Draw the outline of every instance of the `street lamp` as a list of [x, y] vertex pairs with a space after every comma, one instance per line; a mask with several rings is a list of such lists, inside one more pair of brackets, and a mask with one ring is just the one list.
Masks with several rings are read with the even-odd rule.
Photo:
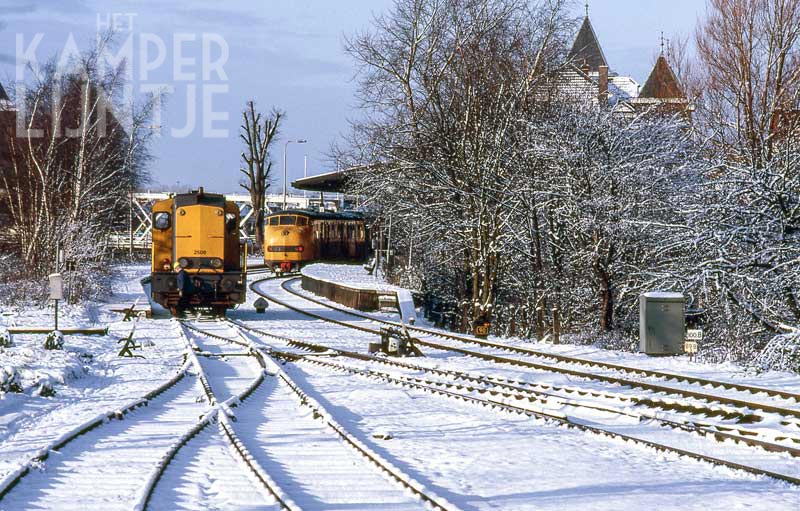
[[284, 145], [283, 161], [284, 165], [283, 179], [284, 183], [283, 190], [283, 210], [286, 210], [287, 206], [287, 189], [288, 191], [287, 182], [287, 148], [289, 143], [295, 143], [302, 144], [307, 143], [307, 139], [299, 139], [295, 140], [287, 140]]

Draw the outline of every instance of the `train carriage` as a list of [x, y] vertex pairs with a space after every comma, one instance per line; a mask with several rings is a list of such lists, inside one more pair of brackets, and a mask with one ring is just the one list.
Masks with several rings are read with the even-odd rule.
[[365, 221], [361, 214], [353, 212], [337, 213], [302, 210], [286, 210], [271, 214], [266, 218], [264, 246], [265, 264], [277, 272], [297, 271], [302, 265], [314, 261], [362, 261], [367, 254]]
[[208, 308], [221, 315], [227, 309], [244, 302], [246, 285], [246, 249], [239, 239], [239, 208], [235, 203], [225, 200], [224, 195], [205, 193], [202, 188], [197, 191], [184, 194], [178, 194], [168, 199], [156, 202], [152, 209], [152, 252], [151, 295], [155, 301], [175, 314], [186, 308]]

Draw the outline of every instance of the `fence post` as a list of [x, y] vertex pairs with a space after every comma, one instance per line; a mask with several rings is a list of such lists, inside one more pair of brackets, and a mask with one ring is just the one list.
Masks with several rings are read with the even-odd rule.
[[561, 328], [560, 321], [560, 316], [558, 307], [554, 307], [552, 310], [553, 318], [553, 344], [560, 344], [560, 333]]
[[536, 317], [535, 321], [537, 340], [541, 341], [545, 335], [545, 326], [544, 328], [545, 320], [545, 314], [544, 305], [540, 305], [536, 307]]

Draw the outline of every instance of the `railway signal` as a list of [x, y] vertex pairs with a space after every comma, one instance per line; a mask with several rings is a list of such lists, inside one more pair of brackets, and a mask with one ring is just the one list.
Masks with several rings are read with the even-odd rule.
[[49, 299], [54, 300], [54, 330], [58, 330], [58, 302], [63, 299], [63, 276], [59, 273], [49, 274], [49, 286], [50, 290], [49, 295]]

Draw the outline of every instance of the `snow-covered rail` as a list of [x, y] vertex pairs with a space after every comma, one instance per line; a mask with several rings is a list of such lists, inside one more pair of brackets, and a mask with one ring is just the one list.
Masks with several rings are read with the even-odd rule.
[[[540, 403], [547, 408], [585, 409], [632, 417], [639, 421], [649, 420], [671, 428], [691, 432], [720, 441], [730, 440], [777, 453], [785, 453], [800, 459], [800, 449], [786, 444], [790, 441], [800, 445], [800, 437], [782, 432], [776, 432], [773, 436], [764, 437], [765, 432], [736, 425], [725, 425], [704, 420], [704, 416], [721, 415], [728, 419], [740, 419], [741, 415], [734, 410], [726, 413], [699, 407], [692, 410], [694, 418], [677, 420], [668, 418], [659, 413], [639, 409], [631, 410], [630, 407], [638, 405], [665, 410], [675, 407], [668, 402], [652, 398], [643, 399], [627, 396], [622, 396], [596, 391], [488, 377], [464, 372], [431, 367], [335, 348], [321, 344], [281, 336], [232, 320], [228, 320], [236, 325], [258, 335], [278, 340], [311, 354], [327, 353], [362, 361], [443, 377], [443, 381], [416, 378], [402, 375], [397, 377], [409, 381], [417, 381], [450, 389], [465, 390], [470, 392], [498, 394], [517, 400], [525, 399], [532, 403]], [[777, 436], [783, 443], [774, 443]], [[587, 395], [592, 401], [586, 400]]]
[[[301, 472], [294, 476], [299, 480], [316, 480], [311, 486], [324, 486], [327, 479], [331, 479], [328, 494], [332, 494], [346, 482], [348, 487], [360, 487], [362, 493], [372, 486], [380, 486], [378, 498], [402, 502], [404, 489], [408, 490], [421, 502], [433, 509], [454, 511], [457, 507], [380, 455], [342, 426], [326, 408], [311, 396], [271, 358], [283, 354], [275, 352], [268, 347], [256, 345], [241, 335], [224, 335], [194, 326], [186, 325], [195, 332], [246, 347], [254, 353], [262, 354], [270, 375], [276, 377], [283, 385], [283, 389], [274, 392], [288, 392], [294, 396], [294, 411], [284, 406], [281, 414], [270, 414], [272, 418], [262, 418], [261, 423], [290, 413], [291, 420], [281, 421], [289, 430], [281, 430], [281, 438], [292, 434], [291, 428], [298, 427], [294, 424], [303, 421], [303, 415], [297, 415], [297, 403], [311, 412], [313, 417], [322, 421], [328, 434], [313, 433], [307, 439], [309, 425], [304, 436], [295, 436], [297, 443], [310, 442], [318, 447], [305, 449], [303, 456], [309, 457], [323, 445], [319, 460], [293, 464], [292, 470]], [[347, 461], [348, 451], [379, 469], [365, 472], [363, 468], [353, 469], [353, 461]], [[385, 484], [380, 483], [380, 471], [386, 474], [398, 485], [384, 490]], [[331, 431], [337, 441], [333, 446], [324, 437], [330, 438]], [[313, 470], [317, 478], [310, 478], [302, 471]], [[280, 458], [274, 447], [267, 457]], [[336, 480], [344, 470], [348, 481]], [[325, 488], [316, 490], [326, 494]], [[345, 458], [344, 462], [339, 463], [339, 458]]]
[[[235, 431], [231, 423], [230, 417], [235, 416], [232, 410], [255, 392], [264, 381], [265, 360], [258, 352], [252, 353], [262, 369], [245, 389], [222, 401], [216, 395], [204, 368], [197, 356], [197, 352], [203, 352], [197, 345], [184, 331], [184, 338], [188, 348], [189, 358], [198, 371], [198, 377], [212, 409], [202, 417], [198, 426], [178, 441], [158, 465], [148, 481], [148, 485], [142, 493], [139, 509], [145, 509], [159, 480], [160, 480], [177, 451], [214, 419], [218, 421], [220, 429], [242, 462], [252, 473], [270, 496], [284, 509], [291, 511], [299, 511], [300, 507], [284, 492], [264, 468], [255, 458]], [[182, 322], [181, 326], [192, 331], [198, 330]]]
[[[718, 403], [744, 409], [777, 414], [800, 426], [800, 395], [780, 390], [706, 379], [633, 367], [547, 353], [520, 347], [486, 341], [472, 337], [407, 325], [408, 329], [426, 335], [414, 339], [418, 345], [480, 358], [498, 363], [508, 364], [584, 378], [614, 385], [619, 385], [704, 401], [710, 404]], [[378, 335], [380, 330], [349, 322], [337, 320], [299, 307], [261, 291], [257, 284], [264, 281], [256, 281], [250, 286], [253, 291], [276, 303], [309, 316], [346, 327]], [[397, 323], [333, 305], [297, 292], [287, 286], [289, 279], [281, 284], [282, 290], [293, 296], [338, 312], [379, 324], [401, 326]], [[462, 348], [464, 344], [477, 345], [488, 351], [479, 351]], [[526, 358], [512, 358], [500, 356], [499, 352], [514, 353]], [[706, 386], [722, 389], [726, 392], [708, 392], [702, 388]], [[755, 400], [742, 394], [767, 396], [766, 400]], [[668, 380], [686, 384], [686, 386], [669, 385]], [[611, 374], [597, 370], [611, 371]], [[438, 342], [430, 338], [439, 338]]]
[[[723, 443], [730, 441], [750, 447], [756, 447], [767, 453], [787, 454], [796, 459], [800, 452], [796, 447], [787, 444], [800, 443], [800, 439], [783, 431], [779, 432], [766, 432], [773, 435], [762, 436], [764, 430], [755, 430], [737, 425], [712, 423], [696, 418], [672, 420], [655, 413], [641, 412], [637, 410], [636, 414], [642, 419], [653, 420], [662, 426], [697, 434], [701, 437]], [[538, 393], [531, 388], [532, 384], [527, 382], [500, 381], [496, 378], [479, 377], [461, 372], [436, 370], [406, 363], [396, 363], [362, 354], [357, 354], [334, 349], [324, 345], [294, 340], [261, 331], [261, 333], [283, 341], [298, 348], [304, 348], [313, 352], [326, 351], [363, 360], [379, 361], [386, 364], [394, 364], [418, 371], [430, 372], [455, 378], [480, 383], [482, 388], [457, 382], [441, 382], [417, 379], [416, 383], [440, 388], [444, 387], [472, 393], [483, 393], [488, 391], [510, 401], [551, 399], [555, 396]], [[733, 453], [728, 459], [718, 459], [708, 453], [687, 451], [654, 442], [666, 449], [688, 455], [695, 455], [700, 459], [756, 473], [760, 473], [795, 483], [800, 483], [800, 479], [790, 470], [783, 470], [784, 465], [792, 466], [795, 462], [790, 460], [785, 464], [786, 459], [757, 460], [756, 466], [731, 460], [753, 458], [752, 453], [744, 452]], [[697, 397], [707, 397], [707, 404], [677, 405], [652, 395], [642, 398], [613, 396], [612, 399], [627, 399], [652, 408], [661, 409], [677, 408], [682, 414], [691, 412], [695, 415], [720, 415], [725, 419], [746, 419], [749, 411], [733, 409], [711, 405], [714, 400], [702, 393], [696, 392]], [[326, 317], [285, 302], [272, 296], [266, 295], [272, 301], [307, 315], [373, 334], [380, 334], [378, 330]], [[570, 391], [597, 396], [602, 392], [573, 389]], [[407, 383], [415, 383], [415, 378], [397, 377], [393, 379]], [[567, 406], [576, 404], [567, 402], [561, 396], [557, 396], [557, 402]], [[495, 355], [487, 355], [476, 352], [484, 358], [497, 362]], [[524, 367], [527, 363], [515, 360], [507, 362]], [[631, 381], [627, 386], [644, 388], [635, 381]], [[781, 471], [771, 470], [763, 467], [777, 466]], [[551, 390], [561, 391], [566, 390], [551, 386]], [[442, 346], [449, 351], [458, 351], [446, 346]], [[251, 286], [255, 291], [263, 295], [255, 286]], [[611, 430], [603, 430], [607, 433], [614, 434]], [[549, 365], [542, 368], [550, 371]], [[736, 404], [742, 404], [736, 400], [731, 400]], [[779, 439], [781, 443], [769, 441]], [[720, 448], [709, 451], [715, 453]], [[330, 306], [321, 301], [321, 305]]]
[[[749, 446], [759, 447], [770, 453], [789, 453], [797, 457], [800, 453], [795, 449], [759, 441], [740, 435], [726, 434], [698, 424], [677, 422], [653, 416], [643, 415], [639, 420], [645, 419], [674, 429], [700, 434], [709, 441], [703, 445], [694, 440], [692, 450], [680, 447], [687, 443], [684, 438], [665, 438], [660, 441], [651, 441], [648, 437], [658, 437], [658, 430], [650, 425], [635, 434], [627, 434], [610, 426], [600, 427], [584, 423], [533, 393], [516, 393], [500, 390], [480, 388], [464, 384], [419, 377], [401, 375], [334, 362], [326, 358], [319, 358], [314, 354], [324, 351], [328, 354], [335, 353], [341, 356], [412, 369], [416, 371], [450, 374], [448, 372], [351, 352], [329, 348], [321, 345], [299, 341], [290, 341], [296, 347], [304, 345], [312, 352], [307, 355], [287, 352], [275, 352], [278, 356], [296, 363], [309, 363], [330, 369], [389, 383], [487, 407], [515, 413], [522, 413], [592, 433], [618, 438], [661, 451], [667, 451], [717, 465], [771, 477], [800, 485], [800, 474], [790, 473], [797, 464], [782, 457], [754, 456], [742, 448], [732, 445], [725, 447], [726, 459], [713, 455], [717, 441], [722, 442], [729, 440]], [[282, 337], [247, 326], [241, 326], [258, 334], [278, 338]], [[737, 456], [741, 459], [755, 458], [759, 466], [733, 461]], [[626, 410], [616, 410], [605, 408], [607, 412], [631, 416]], [[596, 408], [595, 406], [572, 403], [576, 407]], [[770, 464], [775, 466], [773, 470], [769, 469]]]
[[[45, 507], [74, 505], [78, 507], [92, 507], [91, 501], [99, 502], [111, 495], [119, 495], [120, 505], [125, 505], [125, 499], [134, 493], [128, 487], [136, 484], [137, 477], [121, 477], [123, 467], [130, 474], [139, 473], [152, 457], [157, 457], [169, 435], [180, 436], [183, 428], [193, 424], [197, 407], [189, 373], [191, 363], [187, 355], [186, 361], [174, 377], [125, 407], [103, 414], [64, 434], [1, 483], [0, 506], [25, 507], [30, 503]], [[39, 473], [34, 467], [47, 460], [47, 471]], [[81, 502], [76, 502], [72, 497], [77, 489], [82, 492]], [[162, 440], [153, 443], [152, 436], [157, 430]], [[18, 485], [26, 475], [25, 485]], [[123, 458], [128, 455], [134, 456], [129, 460]], [[123, 421], [129, 415], [134, 419]]]

